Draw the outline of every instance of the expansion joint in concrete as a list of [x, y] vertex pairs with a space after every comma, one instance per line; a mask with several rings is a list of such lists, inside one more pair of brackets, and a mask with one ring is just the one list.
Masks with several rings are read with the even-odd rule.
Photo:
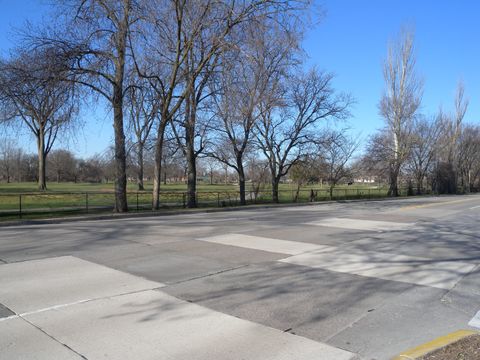
[[81, 358], [85, 360], [89, 359], [84, 355], [74, 349], [66, 344], [62, 342], [50, 334], [40, 327], [33, 323], [29, 321], [25, 318], [20, 315], [18, 315], [18, 317], [30, 325], [34, 327], [40, 331], [53, 340], [77, 355]]

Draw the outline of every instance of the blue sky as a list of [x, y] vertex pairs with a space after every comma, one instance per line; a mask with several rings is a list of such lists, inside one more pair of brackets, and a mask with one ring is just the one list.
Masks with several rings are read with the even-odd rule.
[[[318, 4], [326, 11], [326, 15], [316, 27], [308, 31], [304, 45], [309, 64], [336, 74], [335, 85], [337, 89], [351, 93], [358, 101], [352, 109], [352, 118], [347, 122], [354, 133], [360, 132], [365, 137], [382, 127], [382, 119], [378, 114], [377, 105], [383, 89], [382, 64], [386, 54], [388, 41], [396, 36], [402, 26], [406, 24], [414, 27], [416, 32], [417, 68], [425, 82], [422, 111], [427, 114], [434, 114], [441, 105], [445, 111], [451, 110], [457, 82], [463, 78], [470, 104], [465, 121], [476, 123], [480, 122], [480, 106], [477, 101], [480, 97], [480, 54], [478, 18], [480, 11], [480, 1], [414, 0], [319, 0]], [[11, 26], [20, 27], [26, 19], [38, 21], [47, 10], [48, 1], [36, 0], [0, 0], [0, 52], [4, 54], [13, 43], [10, 31]], [[69, 146], [79, 156], [89, 156], [97, 152], [101, 152], [109, 145], [112, 138], [111, 117], [99, 108], [84, 113], [85, 126], [76, 143]], [[33, 151], [34, 147], [30, 146], [28, 150]]]

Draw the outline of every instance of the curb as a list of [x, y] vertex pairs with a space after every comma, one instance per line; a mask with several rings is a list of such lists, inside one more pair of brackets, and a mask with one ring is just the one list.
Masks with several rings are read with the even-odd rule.
[[460, 330], [437, 338], [431, 341], [418, 346], [414, 348], [408, 350], [400, 354], [393, 358], [393, 360], [413, 360], [418, 359], [434, 351], [442, 348], [446, 346], [454, 343], [464, 338], [474, 335], [479, 334], [479, 331], [464, 330]]
[[[407, 198], [427, 198], [438, 195], [420, 195], [411, 197], [389, 197], [365, 199], [335, 200], [331, 200], [303, 203], [269, 204], [254, 204], [243, 206], [238, 206], [215, 208], [178, 209], [151, 211], [130, 212], [126, 213], [106, 213], [95, 215], [74, 215], [67, 217], [50, 218], [23, 220], [14, 220], [0, 221], [0, 227], [6, 227], [28, 225], [34, 225], [57, 224], [68, 222], [103, 220], [130, 219], [141, 217], [149, 217], [192, 214], [199, 213], [210, 213], [249, 210], [274, 208], [312, 206], [325, 204], [344, 203], [367, 202], [376, 202], [401, 200]], [[439, 195], [442, 196], [451, 196], [449, 195]]]
[[150, 211], [145, 211], [122, 213], [107, 213], [96, 215], [82, 215], [65, 217], [37, 219], [23, 220], [11, 220], [0, 222], [0, 228], [5, 227], [25, 225], [35, 225], [56, 224], [68, 222], [84, 221], [103, 220], [130, 219], [141, 217], [143, 218], [152, 217], [163, 216], [180, 215], [213, 213], [222, 212], [229, 212], [247, 210], [293, 207], [305, 207], [326, 204], [358, 202], [366, 201], [371, 202], [391, 200], [401, 199], [403, 198], [379, 198], [377, 199], [362, 199], [340, 200], [332, 200], [302, 203], [272, 204], [256, 204], [241, 206], [237, 206], [214, 208], [179, 209]]

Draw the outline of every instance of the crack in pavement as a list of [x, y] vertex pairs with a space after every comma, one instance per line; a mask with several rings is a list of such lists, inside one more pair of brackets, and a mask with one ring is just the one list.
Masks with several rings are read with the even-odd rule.
[[250, 266], [250, 264], [244, 264], [246, 265], [241, 265], [236, 267], [225, 269], [220, 270], [216, 272], [210, 273], [203, 275], [186, 279], [171, 283], [167, 283], [162, 289], [165, 288], [179, 284], [199, 279], [205, 278], [219, 274], [220, 274], [232, 271]]

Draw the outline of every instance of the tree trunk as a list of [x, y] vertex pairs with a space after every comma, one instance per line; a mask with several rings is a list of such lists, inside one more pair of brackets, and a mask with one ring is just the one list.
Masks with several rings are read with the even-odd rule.
[[423, 176], [418, 176], [416, 179], [416, 193], [417, 195], [421, 195], [422, 194], [423, 182]]
[[299, 182], [297, 182], [297, 186], [295, 194], [293, 201], [296, 203], [299, 201], [299, 198], [301, 186], [302, 184]]
[[115, 85], [112, 104], [114, 115], [114, 125], [115, 147], [115, 205], [114, 212], [127, 212], [128, 210], [126, 190], [127, 183], [126, 174], [126, 161], [125, 140], [123, 118], [123, 91], [122, 87]]
[[42, 191], [47, 190], [46, 183], [46, 165], [45, 142], [44, 144], [45, 138], [43, 129], [40, 129], [38, 135], [37, 139], [38, 151], [38, 189]]
[[124, 80], [127, 38], [129, 19], [129, 5], [127, 0], [124, 0], [123, 5], [124, 14], [118, 25], [117, 32], [114, 37], [115, 41], [116, 55], [115, 60], [113, 92], [112, 97], [112, 104], [114, 120], [113, 124], [114, 128], [115, 154], [115, 203], [114, 212], [128, 212], [127, 195], [126, 156], [123, 111]]
[[144, 151], [143, 144], [139, 143], [137, 151], [138, 151], [138, 163], [137, 182], [139, 192], [144, 190], [144, 184], [143, 180], [144, 176], [144, 157], [143, 155]]
[[187, 164], [187, 208], [193, 208], [197, 207], [196, 192], [196, 158], [197, 156], [195, 152], [195, 135], [196, 113], [197, 109], [195, 99], [195, 94], [193, 93], [186, 99], [185, 122], [185, 153]]
[[245, 180], [245, 176], [242, 159], [241, 158], [237, 158], [237, 168], [239, 183], [240, 203], [242, 205], [246, 205], [246, 201]]
[[194, 151], [191, 146], [187, 144], [186, 154], [187, 166], [187, 208], [193, 208], [197, 207], [196, 194], [196, 157]]
[[157, 139], [155, 147], [155, 162], [153, 178], [152, 204], [152, 210], [158, 210], [160, 206], [160, 189], [161, 179], [162, 159], [163, 151], [164, 135], [167, 122], [166, 115], [162, 115], [158, 129], [157, 134]]
[[398, 197], [399, 193], [398, 192], [398, 171], [395, 169], [390, 169], [390, 177], [388, 194], [386, 194], [390, 197]]
[[279, 179], [275, 177], [275, 178], [272, 179], [272, 201], [275, 203], [279, 203]]

